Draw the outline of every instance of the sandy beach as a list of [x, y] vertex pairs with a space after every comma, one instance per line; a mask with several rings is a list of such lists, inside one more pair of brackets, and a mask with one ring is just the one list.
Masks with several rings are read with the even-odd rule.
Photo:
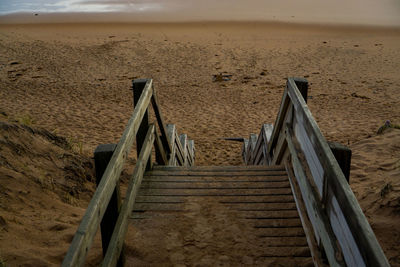
[[[70, 152], [88, 162], [96, 146], [103, 143], [117, 143], [133, 110], [131, 80], [137, 78], [152, 78], [166, 122], [176, 124], [179, 133], [185, 133], [196, 142], [196, 165], [241, 165], [241, 143], [223, 141], [224, 137], [247, 137], [251, 133], [258, 133], [262, 124], [275, 121], [287, 77], [305, 77], [310, 83], [308, 105], [327, 140], [340, 142], [352, 148], [353, 154], [350, 184], [369, 220], [392, 266], [400, 266], [400, 231], [398, 227], [400, 216], [400, 130], [391, 129], [378, 136], [377, 131], [387, 120], [400, 125], [400, 28], [389, 27], [345, 26], [259, 22], [196, 22], [190, 23], [134, 23], [0, 24], [0, 109], [2, 122], [28, 121], [29, 125], [72, 140], [81, 149]], [[15, 176], [15, 172], [9, 172], [6, 165], [0, 163], [0, 174], [8, 178], [1, 181], [0, 213], [6, 227], [0, 228], [0, 255], [10, 266], [37, 261], [33, 266], [59, 265], [93, 190], [92, 182], [81, 186], [80, 199], [75, 203], [66, 202], [61, 191], [46, 198], [55, 200], [56, 210], [45, 206], [42, 211], [46, 219], [74, 207], [63, 215], [62, 230], [48, 230], [53, 226], [51, 222], [40, 228], [40, 219], [26, 212], [15, 212], [5, 209], [11, 206], [24, 209], [30, 197], [19, 194], [19, 183], [5, 182]], [[229, 81], [214, 82], [212, 77], [218, 74], [232, 75]], [[2, 157], [12, 161], [14, 151], [2, 149]], [[25, 231], [16, 244], [10, 245], [11, 239], [18, 231]], [[29, 177], [26, 170], [19, 175], [20, 183]], [[38, 193], [50, 189], [33, 183]], [[45, 243], [49, 235], [54, 236], [54, 243]], [[33, 201], [33, 207], [39, 208], [43, 201]], [[26, 234], [35, 231], [39, 227], [44, 234]], [[7, 131], [3, 131], [1, 138], [6, 141]], [[12, 222], [13, 218], [21, 223], [16, 226]], [[83, 172], [90, 172], [90, 163]], [[96, 255], [91, 260], [96, 263]]]

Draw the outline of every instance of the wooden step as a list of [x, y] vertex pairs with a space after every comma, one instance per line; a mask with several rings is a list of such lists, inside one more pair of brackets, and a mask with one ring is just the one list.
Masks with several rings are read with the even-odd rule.
[[[218, 257], [219, 249], [225, 247], [224, 251], [232, 251], [227, 257], [232, 260], [227, 265], [238, 265], [244, 258], [255, 265], [308, 266], [313, 263], [292, 193], [286, 172], [282, 166], [268, 167], [263, 166], [193, 167], [175, 167], [155, 166], [152, 171], [146, 172], [129, 221], [137, 233], [131, 248], [144, 264], [159, 265], [169, 264], [165, 262], [153, 262], [151, 253], [144, 253], [155, 249], [151, 246], [157, 247], [157, 252], [173, 262], [173, 255], [189, 259], [187, 265], [196, 265], [195, 254], [213, 258]], [[160, 242], [161, 236], [171, 241]]]

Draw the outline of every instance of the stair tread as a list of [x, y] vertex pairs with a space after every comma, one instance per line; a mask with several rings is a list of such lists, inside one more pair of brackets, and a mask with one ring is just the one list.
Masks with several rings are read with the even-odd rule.
[[155, 166], [152, 171], [146, 172], [130, 218], [138, 237], [135, 241], [134, 248], [139, 254], [141, 250], [151, 249], [148, 238], [155, 237], [158, 229], [162, 229], [162, 234], [169, 238], [179, 238], [179, 245], [171, 251], [171, 246], [168, 242], [156, 244], [158, 250], [164, 250], [168, 253], [188, 253], [199, 250], [205, 253], [209, 250], [210, 255], [216, 252], [219, 246], [231, 246], [238, 249], [232, 253], [231, 257], [245, 257], [251, 252], [254, 263], [291, 266], [308, 266], [312, 260], [286, 172], [282, 166], [211, 166], [175, 167]]

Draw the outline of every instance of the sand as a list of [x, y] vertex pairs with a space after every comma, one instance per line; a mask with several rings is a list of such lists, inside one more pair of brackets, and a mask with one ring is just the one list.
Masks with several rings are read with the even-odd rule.
[[[400, 265], [399, 240], [400, 231], [394, 227], [399, 218], [399, 148], [398, 144], [399, 130], [393, 130], [377, 136], [377, 129], [387, 120], [400, 124], [400, 83], [398, 79], [400, 72], [400, 30], [395, 28], [317, 25], [251, 22], [221, 23], [208, 22], [204, 23], [162, 24], [68, 24], [0, 25], [0, 111], [6, 114], [6, 120], [27, 121], [31, 124], [67, 138], [82, 148], [82, 154], [89, 157], [97, 144], [117, 142], [132, 112], [131, 80], [135, 78], [153, 78], [163, 113], [167, 122], [176, 124], [179, 133], [187, 133], [190, 139], [194, 139], [196, 147], [196, 164], [201, 165], [241, 165], [241, 144], [220, 140], [224, 137], [246, 137], [251, 133], [258, 133], [262, 123], [273, 123], [277, 113], [287, 76], [306, 77], [310, 83], [308, 104], [326, 139], [351, 146], [354, 153], [350, 183], [370, 221], [392, 265]], [[29, 242], [24, 246], [33, 251], [30, 255], [45, 249], [55, 249], [33, 237], [25, 237]], [[221, 73], [232, 75], [231, 81], [213, 82], [213, 76]], [[18, 253], [2, 246], [0, 252], [7, 260]], [[49, 260], [46, 264], [56, 264], [60, 257]], [[381, 194], [382, 189], [389, 183], [387, 193]], [[27, 225], [28, 231], [36, 231], [34, 227]], [[66, 250], [68, 241], [61, 246]], [[3, 244], [11, 241], [3, 238]]]

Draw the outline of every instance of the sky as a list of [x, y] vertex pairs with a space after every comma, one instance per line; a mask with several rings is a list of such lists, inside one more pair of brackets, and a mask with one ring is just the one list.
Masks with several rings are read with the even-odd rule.
[[[400, 26], [400, 0], [33, 0], [0, 0], [0, 16], [3, 16], [2, 23], [12, 14], [19, 13], [46, 15], [56, 13], [86, 13], [103, 14], [100, 18], [105, 18], [104, 14], [108, 15], [107, 20], [123, 21], [130, 20], [136, 21], [140, 20], [147, 21], [187, 21], [210, 20], [235, 20], [268, 21], [313, 22], [344, 24], [362, 24], [375, 25]], [[124, 12], [125, 16], [116, 15]]]

